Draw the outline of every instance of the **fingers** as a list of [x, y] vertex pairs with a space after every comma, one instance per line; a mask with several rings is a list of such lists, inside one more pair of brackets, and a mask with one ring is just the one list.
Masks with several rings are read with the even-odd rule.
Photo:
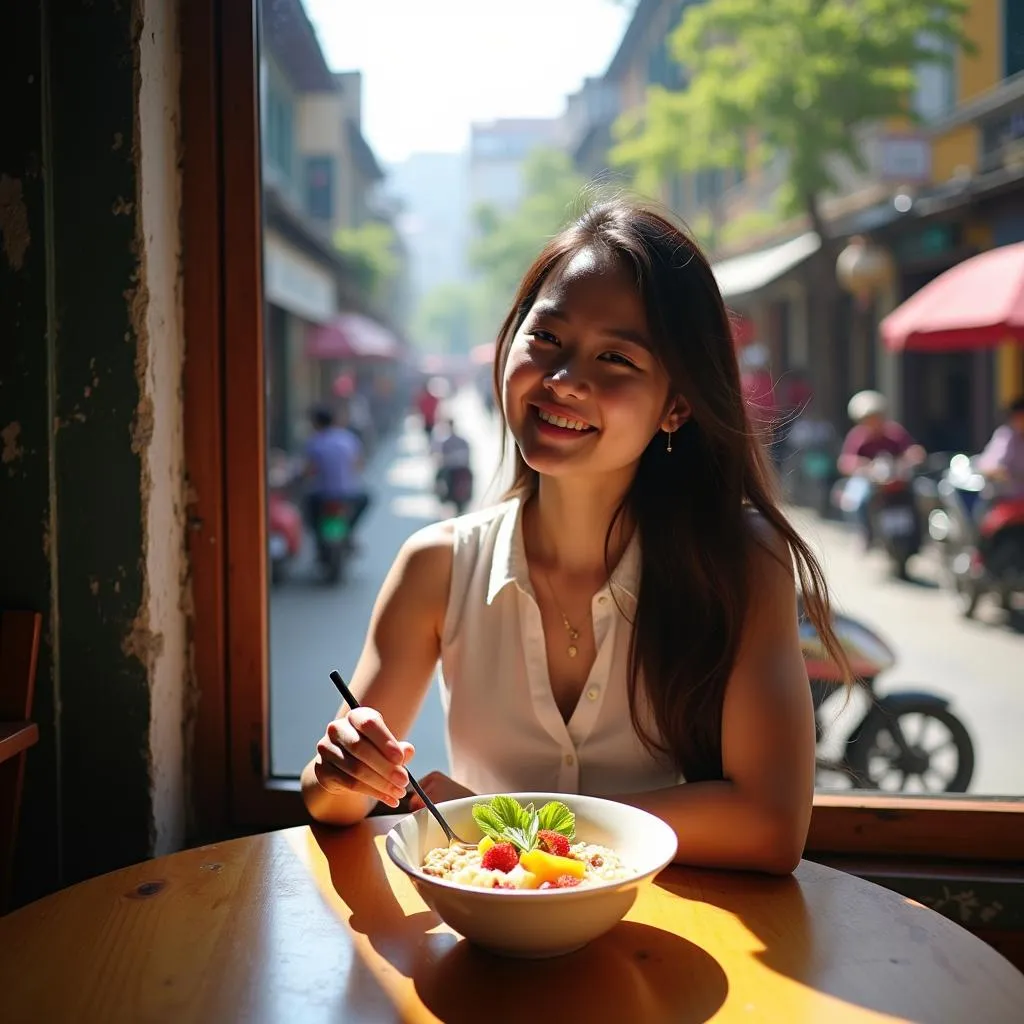
[[399, 743], [384, 723], [379, 713], [370, 708], [358, 708], [345, 718], [331, 722], [317, 746], [317, 759], [313, 771], [321, 786], [331, 792], [349, 792], [369, 796], [396, 808], [404, 796], [409, 777], [403, 765], [414, 753], [411, 743]]
[[393, 765], [402, 765], [404, 754], [403, 746], [394, 736], [388, 728], [379, 712], [371, 708], [361, 707], [350, 712], [346, 718], [338, 721], [349, 723]]

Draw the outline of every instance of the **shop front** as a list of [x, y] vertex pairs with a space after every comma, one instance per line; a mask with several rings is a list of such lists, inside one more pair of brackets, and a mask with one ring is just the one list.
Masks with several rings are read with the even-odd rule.
[[313, 326], [330, 323], [337, 313], [336, 288], [333, 272], [285, 241], [271, 228], [265, 234], [264, 253], [264, 273], [266, 298], [267, 422], [269, 447], [291, 452], [301, 434], [306, 410], [319, 395], [321, 387], [319, 363], [308, 358], [305, 349], [306, 332]]

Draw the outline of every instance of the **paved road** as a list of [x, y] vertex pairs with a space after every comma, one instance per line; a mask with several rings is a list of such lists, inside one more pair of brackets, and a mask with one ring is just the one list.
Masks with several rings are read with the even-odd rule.
[[[417, 419], [410, 418], [403, 433], [381, 445], [366, 473], [376, 497], [359, 528], [363, 551], [349, 564], [346, 582], [335, 589], [316, 583], [309, 572], [298, 567], [292, 580], [271, 591], [270, 613], [271, 709], [271, 762], [274, 775], [297, 775], [312, 754], [317, 739], [338, 708], [338, 696], [327, 675], [335, 667], [348, 679], [353, 671], [361, 650], [372, 606], [378, 591], [403, 541], [419, 528], [452, 513], [439, 504], [432, 493], [433, 477], [426, 439]], [[496, 478], [500, 445], [497, 423], [487, 415], [474, 392], [460, 393], [450, 405], [459, 431], [472, 441], [477, 504], [489, 501], [500, 492]], [[435, 683], [431, 688], [410, 739], [417, 746], [416, 773], [447, 767], [441, 706]]]
[[[978, 761], [971, 792], [994, 795], [1024, 795], [1024, 759], [1020, 754], [1020, 727], [1024, 722], [1024, 634], [1014, 630], [994, 607], [983, 608], [978, 622], [962, 621], [949, 594], [937, 588], [938, 569], [927, 555], [916, 559], [911, 571], [921, 580], [916, 584], [890, 580], [880, 556], [864, 557], [846, 528], [797, 512], [798, 525], [822, 555], [839, 608], [882, 630], [899, 655], [899, 664], [881, 681], [880, 692], [914, 686], [948, 697], [973, 736]], [[377, 497], [360, 530], [365, 551], [351, 565], [347, 582], [336, 590], [297, 579], [273, 591], [271, 601], [271, 746], [275, 774], [297, 775], [339, 701], [327, 675], [333, 666], [348, 676], [357, 662], [373, 600], [400, 544], [412, 531], [446, 514], [431, 494], [432, 475], [425, 440], [413, 418], [402, 434], [381, 447], [369, 471]], [[494, 480], [499, 446], [495, 422], [486, 416], [474, 394], [461, 394], [452, 405], [460, 430], [473, 442], [475, 475], [482, 484], [478, 500], [484, 503], [498, 492]], [[447, 765], [436, 684], [430, 690], [411, 738], [418, 748], [417, 769], [420, 773]], [[856, 703], [830, 716], [837, 743], [856, 717]]]

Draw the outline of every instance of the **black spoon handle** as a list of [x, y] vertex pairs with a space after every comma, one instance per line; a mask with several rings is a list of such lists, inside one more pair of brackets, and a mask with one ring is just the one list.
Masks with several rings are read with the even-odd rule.
[[[457, 839], [445, 820], [410, 772], [406, 769], [410, 784], [441, 826], [450, 842]], [[344, 681], [340, 673], [335, 670], [330, 673], [330, 678], [350, 708], [354, 710], [361, 706]]]

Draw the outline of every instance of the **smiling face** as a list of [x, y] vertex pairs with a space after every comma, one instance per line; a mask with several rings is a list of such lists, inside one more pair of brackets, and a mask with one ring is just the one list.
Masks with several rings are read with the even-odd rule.
[[511, 343], [503, 374], [503, 404], [508, 425], [526, 463], [540, 474], [555, 475], [632, 472], [651, 439], [661, 429], [677, 429], [687, 414], [685, 404], [671, 396], [668, 374], [652, 351], [644, 305], [634, 277], [619, 263], [586, 247], [551, 272]]

